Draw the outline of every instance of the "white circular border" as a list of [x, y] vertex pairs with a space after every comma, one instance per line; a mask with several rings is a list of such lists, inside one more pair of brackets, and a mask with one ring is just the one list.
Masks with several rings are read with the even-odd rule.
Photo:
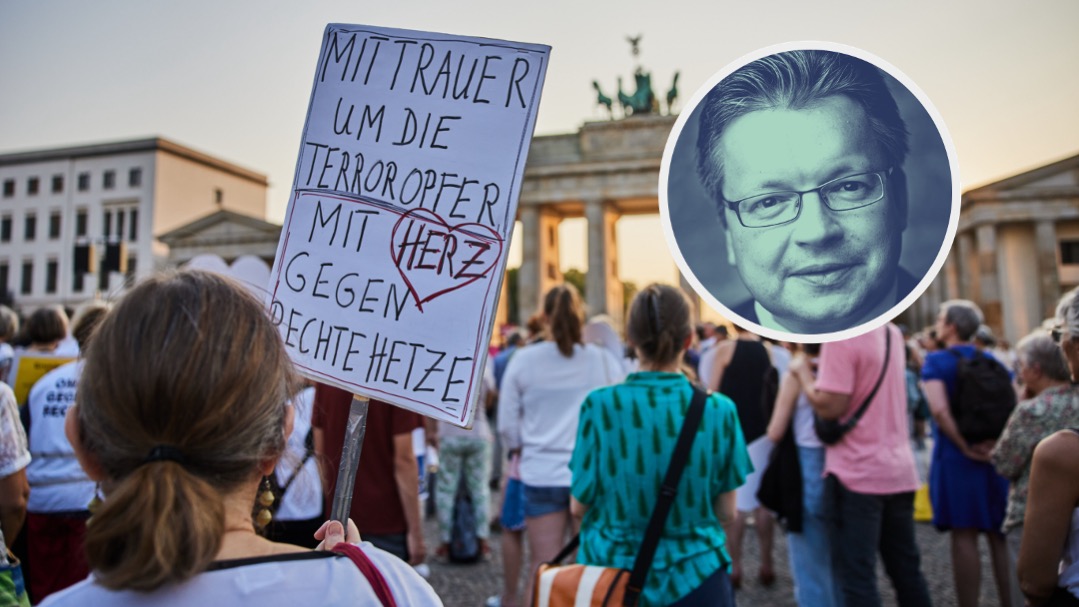
[[[956, 154], [953, 142], [940, 114], [924, 92], [905, 74], [889, 63], [866, 51], [843, 44], [821, 41], [798, 41], [772, 45], [747, 54], [718, 71], [694, 93], [676, 121], [664, 149], [659, 178], [660, 214], [668, 247], [680, 271], [698, 295], [726, 318], [763, 336], [778, 341], [805, 343], [822, 343], [854, 338], [884, 325], [906, 310], [922, 295], [937, 276], [945, 262], [955, 238], [958, 226], [961, 197], [961, 185]], [[851, 328], [829, 333], [811, 334], [797, 334], [771, 329], [748, 321], [720, 302], [698, 279], [684, 258], [674, 234], [669, 212], [668, 179], [673, 153], [686, 123], [706, 95], [725, 78], [750, 62], [775, 54], [795, 50], [818, 50], [838, 52], [861, 59], [886, 72], [906, 87], [916, 98], [932, 119], [946, 151], [950, 169], [952, 208], [946, 234], [940, 250], [929, 270], [911, 292], [900, 302], [874, 319]]]

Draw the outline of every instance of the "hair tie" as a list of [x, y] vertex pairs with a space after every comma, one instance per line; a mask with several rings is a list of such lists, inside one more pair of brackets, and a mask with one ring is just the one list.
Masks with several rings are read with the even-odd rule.
[[186, 459], [181, 451], [175, 447], [167, 445], [157, 445], [151, 449], [149, 453], [144, 459], [142, 463], [144, 464], [159, 461], [172, 461], [182, 465], [186, 462]]
[[658, 296], [656, 289], [650, 289], [649, 292], [647, 302], [650, 325], [653, 333], [653, 338], [658, 337], [660, 330], [660, 323], [657, 300]]

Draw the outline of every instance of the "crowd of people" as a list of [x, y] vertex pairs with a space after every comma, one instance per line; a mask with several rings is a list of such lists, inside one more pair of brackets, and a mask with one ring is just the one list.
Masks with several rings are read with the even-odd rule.
[[[532, 573], [575, 541], [578, 564], [632, 570], [649, 544], [638, 605], [732, 605], [751, 574], [764, 587], [776, 581], [775, 533], [785, 536], [797, 603], [806, 606], [879, 605], [878, 558], [904, 607], [932, 604], [915, 533], [915, 493], [927, 487], [934, 526], [949, 536], [956, 600], [961, 607], [978, 605], [982, 571], [978, 538], [985, 537], [1000, 605], [1069, 605], [1079, 601], [1079, 474], [1079, 298], [1074, 290], [1062, 298], [1056, 316], [1011, 349], [997, 346], [976, 304], [958, 299], [943, 303], [936, 324], [913, 336], [891, 323], [854, 338], [822, 344], [776, 344], [751, 333], [705, 323], [694, 327], [690, 303], [679, 288], [648, 285], [629, 304], [624, 332], [605, 316], [587, 321], [578, 292], [568, 284], [550, 289], [527, 330], [514, 331], [489, 358], [473, 427], [467, 430], [371, 400], [362, 457], [356, 475], [349, 525], [329, 520], [352, 393], [300, 379], [261, 303], [231, 281], [210, 273], [189, 271], [148, 278], [111, 306], [88, 304], [70, 322], [61, 308], [43, 307], [21, 322], [10, 310], [0, 307], [0, 369], [23, 353], [71, 358], [40, 378], [21, 403], [7, 384], [0, 386], [0, 597], [14, 604], [187, 604], [199, 600], [285, 605], [298, 595], [315, 604], [441, 605], [422, 574], [426, 559], [459, 560], [457, 504], [468, 499], [474, 562], [490, 553], [491, 528], [499, 529], [503, 587], [487, 606], [520, 607], [543, 595]], [[439, 523], [432, 556], [424, 532], [420, 474], [432, 464], [429, 453], [439, 461], [430, 498]], [[675, 488], [661, 490], [686, 424], [698, 424], [688, 440]], [[751, 527], [760, 548], [759, 570], [748, 572], [742, 548]], [[972, 422], [972, 393], [985, 401]], [[930, 445], [926, 472], [916, 455]]]

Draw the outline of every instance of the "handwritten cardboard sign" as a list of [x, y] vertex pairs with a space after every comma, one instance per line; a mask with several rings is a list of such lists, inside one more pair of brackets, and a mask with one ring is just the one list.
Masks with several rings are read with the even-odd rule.
[[547, 46], [367, 26], [332, 24], [327, 26], [317, 67], [290, 200], [270, 282], [270, 310], [293, 360], [308, 377], [462, 426], [470, 425], [474, 399], [478, 395], [522, 179], [550, 50]]

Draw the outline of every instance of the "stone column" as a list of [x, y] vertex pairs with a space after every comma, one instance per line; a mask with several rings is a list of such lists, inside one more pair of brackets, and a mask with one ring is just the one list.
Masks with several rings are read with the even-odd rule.
[[518, 300], [520, 321], [523, 326], [528, 318], [534, 311], [539, 298], [540, 270], [540, 244], [541, 236], [539, 224], [539, 213], [537, 207], [529, 207], [521, 206], [518, 214], [522, 224], [521, 236], [522, 240], [522, 261], [518, 275]]
[[1037, 254], [1037, 265], [1039, 277], [1039, 297], [1041, 305], [1042, 318], [1052, 317], [1055, 313], [1056, 305], [1060, 296], [1060, 289], [1057, 252], [1058, 244], [1055, 228], [1055, 224], [1052, 220], [1044, 219], [1036, 222], [1035, 227], [1035, 243]]
[[991, 224], [979, 225], [976, 233], [977, 239], [978, 263], [980, 291], [979, 304], [985, 316], [985, 323], [991, 327], [997, 334], [1002, 334], [1003, 324], [1001, 294], [997, 257], [996, 226]]
[[959, 289], [959, 283], [960, 265], [957, 261], [956, 257], [958, 254], [954, 246], [946, 258], [943, 272], [945, 279], [944, 300], [952, 299], [958, 297]]
[[543, 295], [552, 286], [563, 281], [559, 269], [558, 240], [558, 227], [562, 217], [555, 212], [542, 210], [536, 207], [520, 207], [519, 218], [522, 222], [522, 264], [518, 275], [519, 311], [522, 324], [539, 309]]
[[974, 287], [971, 274], [973, 247], [972, 237], [969, 232], [959, 233], [956, 239], [958, 244], [957, 248], [958, 254], [956, 261], [958, 268], [958, 290], [956, 294], [956, 298], [970, 299], [972, 300], [978, 298], [974, 291]]
[[539, 310], [542, 302], [542, 298], [550, 288], [564, 281], [560, 267], [559, 242], [559, 227], [563, 217], [555, 211], [546, 210], [540, 212], [539, 221], [540, 236], [539, 259], [540, 274], [539, 279], [537, 298], [533, 311]]
[[602, 199], [585, 200], [585, 213], [587, 222], [588, 270], [586, 280], [586, 301], [590, 315], [607, 314], [614, 320], [617, 326], [621, 326], [623, 317], [622, 294], [621, 282], [618, 273], [616, 236], [615, 231], [619, 214]]

